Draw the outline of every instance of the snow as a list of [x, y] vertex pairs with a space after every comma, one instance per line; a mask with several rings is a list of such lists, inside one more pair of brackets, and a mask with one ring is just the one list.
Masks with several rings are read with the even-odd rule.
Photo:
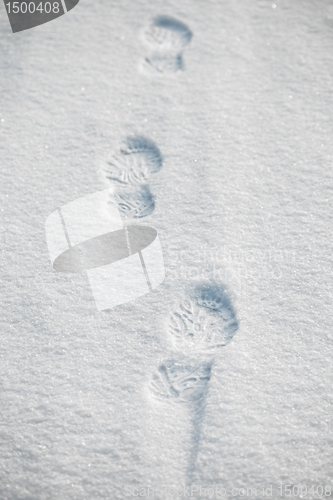
[[[300, 1], [228, 0], [168, 0], [120, 2], [82, 0], [74, 10], [50, 23], [12, 35], [3, 5], [0, 12], [1, 74], [0, 113], [1, 141], [2, 332], [1, 351], [2, 400], [0, 498], [10, 500], [127, 498], [125, 487], [221, 485], [228, 491], [226, 498], [242, 498], [233, 488], [258, 488], [253, 498], [261, 498], [262, 486], [274, 488], [272, 498], [281, 498], [278, 485], [332, 486], [332, 330], [331, 326], [332, 140], [332, 70], [333, 8], [328, 0]], [[110, 186], [103, 173], [107, 162], [127, 136], [145, 136], [155, 143], [164, 157], [163, 167], [148, 178], [148, 186], [155, 199], [155, 211], [137, 223], [157, 229], [165, 258], [166, 279], [156, 290], [130, 303], [98, 313], [85, 276], [58, 273], [51, 268], [44, 230], [46, 218], [58, 207]], [[166, 361], [188, 364], [187, 352], [178, 352], [169, 334], [169, 318], [189, 296], [192, 285], [203, 280], [223, 282], [236, 312], [239, 327], [231, 342], [212, 353], [211, 375], [204, 398], [200, 405], [155, 399], [149, 385], [153, 373]], [[194, 37], [182, 49], [183, 71], [171, 51], [163, 60], [145, 40], [145, 27], [157, 15], [171, 16], [187, 26]], [[165, 71], [157, 74], [143, 62], [149, 57]], [[207, 362], [206, 355], [197, 352], [196, 363]]]

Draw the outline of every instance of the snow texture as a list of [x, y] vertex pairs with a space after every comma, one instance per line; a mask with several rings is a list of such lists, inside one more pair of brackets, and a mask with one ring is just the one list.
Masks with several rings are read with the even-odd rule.
[[[127, 498], [133, 488], [163, 485], [223, 485], [232, 499], [231, 488], [273, 488], [273, 500], [280, 498], [278, 485], [332, 486], [332, 204], [333, 6], [329, 0], [276, 0], [276, 4], [265, 0], [139, 0], [133, 1], [83, 0], [69, 13], [45, 25], [12, 35], [3, 3], [0, 9], [1, 251], [1, 355], [0, 500], [87, 500]], [[156, 290], [129, 303], [98, 313], [85, 273], [70, 275], [52, 270], [43, 229], [47, 217], [60, 206], [113, 185], [132, 214], [130, 223], [147, 225], [158, 230], [165, 261], [166, 279]], [[230, 326], [224, 344], [207, 350], [178, 343], [170, 330], [171, 318], [190, 301], [198, 309], [194, 331], [200, 331], [202, 312], [217, 319], [219, 307], [193, 301], [192, 291], [197, 287], [221, 287], [228, 305], [219, 319]], [[123, 172], [126, 185], [104, 176], [111, 160]]]

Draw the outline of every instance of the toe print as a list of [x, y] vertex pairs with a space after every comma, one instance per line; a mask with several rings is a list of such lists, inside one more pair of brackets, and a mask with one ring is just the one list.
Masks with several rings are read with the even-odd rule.
[[213, 284], [203, 283], [196, 287], [193, 293], [184, 301], [179, 306], [176, 310], [171, 313], [168, 329], [174, 344], [174, 346], [187, 352], [196, 351], [211, 351], [218, 347], [222, 347], [229, 343], [238, 329], [238, 324], [235, 312], [229, 298], [224, 289]]
[[152, 49], [152, 50], [169, 52], [174, 51], [178, 52], [185, 48], [190, 43], [192, 36], [192, 34], [188, 27], [183, 23], [171, 17], [162, 15], [154, 18], [144, 31], [144, 38], [146, 42]]
[[125, 185], [132, 185], [145, 183], [151, 174], [158, 172], [162, 166], [163, 161], [159, 148], [155, 145], [153, 141], [142, 136], [128, 136], [118, 151], [107, 162], [103, 169], [105, 179], [109, 182], [113, 183], [117, 183]]
[[192, 33], [186, 25], [178, 20], [168, 16], [156, 16], [145, 29], [143, 33], [143, 38], [146, 44], [151, 48], [151, 54], [143, 59], [142, 66], [143, 71], [148, 74], [173, 74], [184, 69], [183, 56], [183, 51], [190, 42], [192, 38]]

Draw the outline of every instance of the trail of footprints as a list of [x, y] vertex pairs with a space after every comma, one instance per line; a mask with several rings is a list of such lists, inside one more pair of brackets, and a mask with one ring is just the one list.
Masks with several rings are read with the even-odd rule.
[[154, 142], [143, 136], [128, 136], [103, 167], [103, 172], [105, 180], [110, 184], [115, 187], [115, 194], [119, 209], [125, 219], [137, 219], [145, 217], [151, 214], [155, 208], [155, 200], [147, 183], [150, 176], [154, 173], [158, 172], [162, 167], [163, 161], [161, 153], [159, 149]]
[[[149, 378], [149, 391], [154, 400], [166, 402], [170, 404], [178, 403], [186, 405], [193, 409], [193, 415], [203, 414], [204, 404], [212, 369], [214, 358], [218, 351], [230, 342], [238, 329], [238, 323], [232, 303], [224, 287], [214, 282], [202, 282], [191, 287], [183, 301], [176, 306], [169, 316], [166, 327], [174, 352], [173, 358], [162, 361]], [[153, 141], [143, 136], [133, 135], [125, 138], [117, 151], [108, 159], [103, 169], [104, 179], [114, 187], [119, 209], [125, 219], [139, 219], [150, 215], [155, 210], [155, 201], [148, 184], [148, 178], [162, 168], [163, 160], [160, 150]], [[166, 75], [175, 73], [184, 68], [183, 51], [192, 39], [192, 32], [185, 24], [171, 17], [161, 15], [152, 19], [143, 32], [143, 39], [150, 49], [150, 54], [146, 56], [141, 67], [146, 73]], [[195, 432], [198, 442], [200, 434], [200, 417]], [[193, 465], [195, 462], [198, 443], [196, 443], [192, 457]]]
[[177, 354], [175, 358], [162, 362], [155, 371], [150, 379], [149, 386], [152, 396], [159, 400], [192, 404], [203, 403], [211, 373], [213, 359], [219, 348], [226, 346], [234, 336], [238, 328], [238, 323], [235, 312], [230, 299], [224, 287], [215, 283], [205, 282], [192, 286], [186, 297], [170, 315], [167, 327], [170, 339]]
[[[158, 399], [181, 402], [203, 401], [211, 371], [212, 361], [207, 362], [205, 358], [214, 356], [218, 349], [228, 344], [238, 329], [238, 324], [235, 312], [230, 299], [224, 288], [216, 283], [203, 282], [192, 287], [185, 298], [170, 315], [166, 329], [169, 334], [170, 340], [174, 348], [180, 354], [180, 360], [173, 359], [162, 362], [153, 375], [149, 385], [152, 395]], [[118, 149], [106, 163], [103, 170], [105, 179], [116, 188], [116, 198], [120, 211], [126, 219], [137, 219], [146, 217], [154, 211], [155, 201], [147, 182], [150, 176], [162, 169], [163, 159], [159, 149], [154, 142], [144, 136], [128, 136]], [[184, 355], [195, 359], [183, 360]]]
[[183, 52], [185, 48], [190, 42], [192, 38], [192, 33], [188, 27], [183, 23], [169, 16], [161, 15], [152, 19], [143, 32], [143, 40], [150, 49], [151, 53], [147, 55], [142, 63], [142, 67], [143, 71], [149, 74], [171, 74], [184, 69]]

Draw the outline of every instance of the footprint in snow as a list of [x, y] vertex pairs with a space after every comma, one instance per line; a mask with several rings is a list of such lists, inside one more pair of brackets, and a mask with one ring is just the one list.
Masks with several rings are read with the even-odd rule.
[[187, 297], [171, 314], [169, 319], [168, 328], [173, 343], [176, 348], [186, 353], [201, 352], [212, 353], [217, 348], [222, 347], [229, 343], [238, 329], [238, 323], [232, 303], [224, 287], [214, 283], [204, 282], [194, 287]]
[[104, 176], [107, 182], [114, 184], [127, 185], [133, 185], [144, 184], [151, 175], [161, 169], [163, 161], [162, 156], [159, 149], [154, 142], [147, 138], [142, 136], [128, 136], [120, 147], [106, 163], [103, 169]]
[[149, 215], [154, 211], [155, 205], [154, 198], [148, 186], [146, 185], [140, 185], [138, 186], [132, 186], [121, 189], [118, 188], [115, 193], [116, 200], [118, 204], [119, 211], [123, 214], [124, 218], [129, 219], [136, 219], [145, 217]]
[[[150, 392], [155, 400], [166, 401], [170, 404], [175, 403], [181, 403], [189, 410], [187, 426], [190, 430], [191, 440], [188, 451], [187, 482], [192, 485], [197, 462], [200, 446], [203, 421], [205, 413], [206, 400], [213, 363], [213, 358], [216, 348], [224, 346], [231, 340], [238, 328], [238, 323], [233, 305], [224, 287], [214, 282], [205, 281], [193, 285], [187, 294], [187, 298], [173, 311], [169, 319], [168, 330], [171, 335], [175, 347], [184, 352], [175, 359], [171, 359], [160, 364], [151, 377], [149, 385]], [[189, 361], [183, 355], [195, 355], [197, 359]], [[208, 352], [210, 360], [206, 361]], [[197, 360], [200, 355], [202, 360]]]
[[107, 183], [115, 186], [115, 194], [119, 210], [126, 220], [142, 218], [151, 214], [155, 208], [155, 199], [146, 183], [151, 174], [158, 172], [162, 168], [163, 159], [160, 151], [153, 141], [143, 136], [128, 136], [118, 150], [111, 157], [106, 163], [103, 168], [103, 175]]
[[179, 403], [193, 403], [202, 401], [207, 389], [207, 385], [211, 375], [211, 362], [205, 362], [190, 361], [185, 362], [172, 359], [164, 362], [158, 366], [150, 381], [149, 386], [152, 395], [159, 400], [167, 400]]
[[151, 49], [151, 54], [145, 58], [142, 65], [142, 69], [147, 73], [158, 74], [171, 74], [184, 69], [183, 56], [183, 51], [190, 42], [192, 38], [192, 33], [188, 27], [183, 23], [169, 16], [161, 15], [152, 19], [148, 26], [143, 30], [143, 38], [145, 42]]

